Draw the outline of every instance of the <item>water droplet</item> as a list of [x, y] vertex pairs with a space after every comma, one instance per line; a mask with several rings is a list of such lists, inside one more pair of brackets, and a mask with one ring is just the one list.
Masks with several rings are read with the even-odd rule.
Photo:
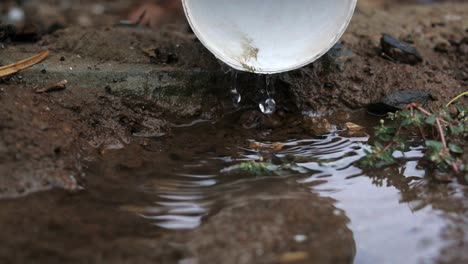
[[230, 88], [231, 98], [234, 105], [235, 106], [237, 107], [241, 102], [242, 98], [241, 94], [239, 93], [237, 89], [238, 77], [238, 71], [234, 70], [232, 70], [230, 74], [231, 74], [231, 83]]
[[274, 96], [275, 92], [277, 75], [266, 75], [265, 78], [265, 86], [266, 92], [268, 96]]
[[261, 103], [260, 102], [259, 107], [262, 113], [267, 114], [273, 114], [276, 110], [276, 103], [274, 99], [270, 98], [267, 98], [264, 103]]
[[269, 91], [271, 86], [272, 86], [272, 79], [271, 75], [266, 75], [265, 84], [267, 94], [269, 95]]
[[242, 99], [242, 97], [238, 91], [236, 90], [238, 89], [234, 89], [232, 90], [231, 91], [231, 98], [234, 105], [237, 106], [241, 103]]

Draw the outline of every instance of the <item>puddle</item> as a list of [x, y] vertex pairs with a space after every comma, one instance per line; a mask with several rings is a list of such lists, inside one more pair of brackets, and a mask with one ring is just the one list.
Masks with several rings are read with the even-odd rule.
[[[69, 260], [71, 250], [80, 249], [71, 255], [80, 261], [97, 262], [101, 259], [139, 259], [143, 262], [157, 260], [163, 263], [217, 263], [223, 259], [228, 263], [289, 262], [290, 258], [299, 258], [299, 263], [312, 261], [324, 263], [432, 263], [444, 261], [464, 260], [466, 247], [468, 222], [467, 216], [466, 187], [455, 184], [435, 184], [424, 180], [425, 171], [417, 164], [424, 150], [417, 146], [407, 153], [401, 165], [379, 170], [364, 171], [356, 166], [356, 161], [363, 156], [369, 139], [367, 135], [351, 136], [339, 130], [318, 138], [296, 133], [277, 135], [269, 131], [248, 131], [240, 128], [230, 119], [217, 124], [203, 122], [187, 127], [179, 127], [167, 141], [151, 141], [142, 149], [137, 146], [105, 153], [97, 163], [89, 168], [87, 192], [71, 195], [55, 192], [37, 194], [17, 200], [0, 201], [2, 225], [14, 226], [2, 233], [2, 241], [7, 241], [0, 255], [9, 263], [39, 259], [51, 263]], [[271, 161], [271, 166], [282, 166], [278, 173], [253, 175], [233, 169], [241, 163], [260, 160]], [[273, 142], [280, 147], [259, 151], [250, 147], [259, 145], [267, 146]], [[233, 254], [230, 261], [223, 258], [226, 254]], [[38, 240], [43, 234], [47, 237], [45, 241]], [[19, 229], [26, 235], [18, 237]], [[24, 258], [10, 258], [16, 254]]]

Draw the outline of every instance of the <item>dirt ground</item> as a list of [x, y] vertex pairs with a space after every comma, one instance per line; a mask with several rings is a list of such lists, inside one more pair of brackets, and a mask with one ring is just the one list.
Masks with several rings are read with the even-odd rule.
[[[0, 85], [0, 175], [0, 197], [13, 197], [34, 191], [60, 187], [69, 190], [79, 190], [84, 177], [83, 165], [107, 149], [123, 148], [130, 143], [147, 144], [148, 140], [169, 135], [172, 125], [202, 119], [215, 119], [232, 110], [228, 94], [229, 75], [224, 74], [221, 66], [202, 46], [191, 33], [183, 20], [156, 30], [114, 26], [132, 6], [126, 1], [101, 2], [106, 11], [102, 11], [94, 1], [81, 1], [79, 6], [63, 7], [55, 1], [28, 1], [25, 10], [39, 7], [31, 22], [36, 21], [41, 38], [33, 44], [6, 40], [0, 46], [0, 63], [7, 64], [17, 59], [10, 54], [24, 57], [44, 49], [51, 49], [50, 65], [87, 66], [91, 76], [97, 76], [106, 63], [120, 65], [141, 65], [153, 67], [156, 74], [165, 71], [173, 72], [166, 86], [140, 85], [141, 89], [126, 81], [123, 90], [115, 89], [122, 80], [106, 79], [99, 82], [91, 82], [91, 78], [83, 78], [63, 91], [41, 94], [34, 93], [32, 89], [60, 79], [40, 68], [42, 75], [34, 75], [32, 70], [2, 79]], [[281, 75], [277, 84], [277, 101], [281, 113], [295, 113], [307, 110], [316, 111], [327, 115], [337, 111], [354, 111], [392, 92], [408, 89], [430, 91], [438, 100], [434, 105], [440, 105], [464, 91], [468, 84], [468, 4], [462, 1], [427, 5], [410, 5], [388, 1], [360, 1], [356, 14], [341, 42], [352, 53], [344, 57], [322, 59], [305, 68]], [[380, 40], [383, 32], [413, 44], [422, 56], [424, 62], [414, 65], [399, 63], [381, 55]], [[255, 95], [250, 92], [256, 76], [241, 74], [239, 78], [246, 96], [242, 108], [256, 106]], [[158, 49], [156, 60], [151, 60], [142, 49]], [[65, 28], [48, 33], [51, 26], [56, 23]], [[61, 72], [64, 77], [82, 76], [77, 72], [73, 73]], [[283, 117], [276, 114], [275, 118], [281, 121]], [[159, 80], [167, 75], [158, 75]], [[1, 9], [8, 8], [6, 2]]]

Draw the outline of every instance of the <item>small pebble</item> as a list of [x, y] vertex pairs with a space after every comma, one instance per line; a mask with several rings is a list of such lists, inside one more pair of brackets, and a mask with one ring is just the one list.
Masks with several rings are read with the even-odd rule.
[[299, 243], [305, 242], [307, 240], [307, 236], [306, 236], [302, 234], [299, 234], [294, 236], [294, 240]]
[[302, 123], [302, 127], [306, 130], [311, 132], [313, 134], [318, 136], [323, 135], [329, 133], [333, 130], [333, 127], [326, 118], [317, 116], [305, 116]]

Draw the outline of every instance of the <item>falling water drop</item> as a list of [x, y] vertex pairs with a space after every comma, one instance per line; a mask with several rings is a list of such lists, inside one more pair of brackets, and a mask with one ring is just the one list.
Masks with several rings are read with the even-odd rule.
[[231, 98], [234, 105], [237, 106], [241, 103], [242, 99], [242, 97], [238, 91], [236, 90], [231, 90]]
[[262, 113], [267, 114], [273, 114], [276, 110], [276, 103], [274, 99], [270, 98], [267, 98], [264, 103], [260, 103], [259, 106], [260, 109]]
[[234, 105], [234, 106], [238, 107], [242, 100], [242, 97], [240, 93], [239, 93], [237, 89], [238, 77], [238, 73], [236, 70], [232, 69], [231, 72], [231, 81], [230, 92], [232, 101]]
[[270, 93], [270, 91], [272, 84], [272, 76], [270, 75], [266, 75], [265, 78], [265, 86], [266, 92], [269, 96]]
[[275, 91], [274, 83], [275, 81], [275, 76], [269, 75], [265, 75], [265, 84], [264, 89], [260, 90], [261, 95], [265, 96], [266, 94], [266, 99], [262, 99], [262, 101], [259, 105], [259, 107], [262, 113], [267, 114], [273, 114], [276, 110], [276, 101], [271, 97], [274, 95]]

